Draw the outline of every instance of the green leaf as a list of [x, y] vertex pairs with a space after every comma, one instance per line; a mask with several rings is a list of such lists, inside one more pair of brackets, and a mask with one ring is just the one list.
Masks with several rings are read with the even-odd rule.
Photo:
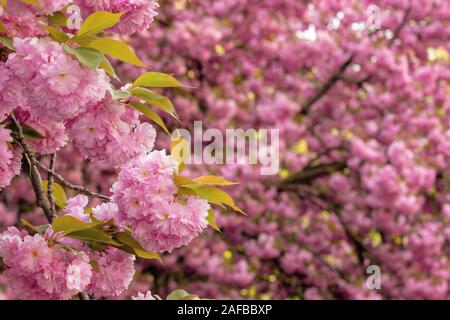
[[81, 46], [86, 47], [89, 43], [97, 38], [98, 37], [94, 36], [86, 35], [81, 38], [73, 37], [72, 36], [71, 40], [77, 43]]
[[51, 24], [57, 25], [63, 27], [67, 26], [67, 18], [63, 12], [59, 11], [52, 13], [54, 14], [48, 17], [48, 22], [53, 23]]
[[177, 130], [178, 137], [174, 138], [173, 137], [171, 141], [170, 148], [171, 158], [176, 162], [179, 164], [178, 173], [181, 173], [184, 167], [183, 163], [188, 161], [190, 156], [190, 142], [184, 139], [183, 135], [181, 135]]
[[45, 232], [48, 227], [48, 225], [45, 225], [35, 226], [26, 220], [24, 219], [20, 219], [20, 222], [26, 227], [27, 227], [33, 231], [40, 234], [46, 233]]
[[131, 95], [132, 94], [128, 91], [124, 90], [113, 90], [111, 94], [113, 99], [116, 100], [128, 99]]
[[11, 38], [1, 37], [0, 38], [0, 43], [2, 44], [9, 49], [13, 51], [15, 51], [15, 46], [14, 48], [13, 40]]
[[[127, 232], [121, 232], [115, 235], [115, 239], [120, 242], [132, 249], [134, 254], [140, 258], [161, 260], [160, 256], [155, 252], [149, 252], [144, 249], [137, 240], [136, 240]], [[123, 248], [118, 248], [121, 249]]]
[[92, 227], [87, 229], [82, 229], [69, 232], [66, 232], [66, 237], [74, 238], [77, 239], [81, 240], [98, 242], [108, 244], [114, 246], [119, 247], [122, 245], [116, 241], [113, 240], [113, 238], [100, 228], [96, 227]]
[[99, 266], [98, 262], [94, 260], [90, 260], [90, 262], [89, 262], [93, 270], [98, 273], [100, 270], [99, 271]]
[[189, 293], [183, 290], [175, 290], [167, 296], [166, 300], [192, 300], [198, 298], [198, 296], [196, 295], [189, 294]]
[[84, 47], [72, 48], [66, 45], [63, 45], [65, 51], [72, 55], [73, 55], [77, 58], [80, 63], [94, 70], [99, 66], [103, 59], [103, 55], [98, 51], [94, 49]]
[[109, 75], [113, 78], [118, 80], [119, 79], [116, 73], [114, 68], [109, 60], [103, 55], [102, 56], [102, 60], [99, 65], [100, 69], [101, 68]]
[[1, 21], [0, 24], [0, 32], [7, 33], [9, 32], [7, 30]]
[[238, 182], [234, 182], [228, 181], [225, 179], [224, 178], [210, 175], [211, 176], [204, 176], [193, 179], [193, 181], [194, 181], [201, 184], [210, 185], [222, 185], [224, 186], [240, 184]]
[[131, 106], [139, 111], [152, 121], [156, 123], [159, 126], [169, 135], [170, 135], [170, 133], [166, 126], [164, 122], [161, 118], [157, 113], [150, 109], [150, 107], [138, 102], [131, 102], [130, 104]]
[[219, 227], [216, 222], [215, 217], [214, 211], [215, 210], [211, 209], [207, 211], [209, 212], [208, 213], [207, 220], [211, 227], [220, 233], [221, 231]]
[[195, 192], [190, 188], [183, 186], [179, 188], [178, 193], [180, 195], [189, 195], [196, 196]]
[[[67, 203], [67, 198], [64, 190], [62, 186], [55, 182], [53, 184], [53, 195], [55, 199], [55, 203], [59, 208], [64, 209]], [[42, 181], [43, 187], [46, 193], [48, 192], [48, 182], [49, 181], [46, 180]]]
[[25, 124], [21, 124], [22, 130], [25, 138], [29, 140], [33, 140], [38, 141], [47, 138], [38, 131], [30, 126], [29, 126]]
[[[25, 139], [35, 141], [43, 140], [45, 137], [39, 132], [35, 129], [21, 122], [20, 126], [22, 127], [22, 131]], [[7, 124], [6, 128], [16, 133], [17, 133], [17, 128], [12, 124]]]
[[178, 116], [176, 112], [174, 107], [171, 102], [168, 98], [153, 92], [147, 89], [139, 87], [131, 89], [131, 93], [135, 96], [144, 100], [151, 105], [152, 105], [169, 114], [178, 120]]
[[52, 227], [55, 232], [63, 232], [67, 234], [67, 233], [88, 229], [93, 227], [93, 224], [82, 221], [79, 220], [74, 217], [68, 215], [64, 215], [62, 216], [57, 216], [52, 223]]
[[136, 66], [145, 66], [143, 62], [139, 59], [135, 53], [127, 44], [122, 41], [113, 39], [105, 38], [101, 38], [93, 40], [89, 43], [88, 47], [95, 49], [107, 55], [111, 56], [120, 60]]
[[184, 298], [185, 297], [190, 295], [189, 293], [183, 290], [175, 290], [167, 296], [166, 300], [180, 300]]
[[227, 193], [215, 187], [208, 186], [188, 185], [184, 186], [191, 189], [200, 197], [206, 200], [211, 203], [216, 204], [223, 207], [225, 205], [229, 206], [229, 207], [238, 212], [245, 215], [245, 213], [238, 207], [236, 205], [234, 201], [231, 196]]
[[42, 7], [42, 5], [39, 0], [19, 0], [22, 2], [28, 5], [31, 5], [37, 7]]
[[45, 25], [45, 29], [48, 31], [52, 38], [61, 43], [65, 43], [66, 42], [70, 39], [69, 36], [57, 28], [51, 26]]
[[183, 87], [184, 85], [177, 80], [172, 76], [168, 74], [156, 72], [147, 72], [140, 76], [133, 84], [134, 87], [142, 86], [145, 87], [159, 88], [178, 87]]
[[178, 186], [192, 185], [197, 184], [193, 180], [187, 177], [182, 176], [174, 174], [174, 183]]
[[95, 251], [99, 251], [107, 249], [108, 245], [104, 243], [102, 243], [95, 241], [85, 241], [85, 242], [91, 249]]
[[77, 34], [74, 38], [75, 41], [91, 37], [97, 35], [105, 30], [114, 26], [120, 21], [120, 17], [125, 13], [117, 13], [117, 14], [105, 11], [98, 11], [93, 13], [86, 18]]

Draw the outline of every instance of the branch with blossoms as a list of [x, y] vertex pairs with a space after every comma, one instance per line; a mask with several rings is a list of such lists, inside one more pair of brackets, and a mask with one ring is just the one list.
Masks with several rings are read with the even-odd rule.
[[26, 157], [30, 170], [30, 177], [31, 181], [36, 197], [38, 205], [42, 208], [47, 218], [50, 223], [54, 220], [55, 216], [50, 203], [45, 194], [40, 174], [36, 166], [37, 159], [36, 161], [33, 151], [29, 147], [25, 141], [22, 128], [16, 119], [14, 115], [10, 115], [10, 119], [11, 119], [14, 125], [17, 130], [17, 135], [16, 139], [17, 141], [24, 151], [25, 159]]
[[[360, 268], [361, 274], [364, 275], [368, 264], [374, 264], [381, 265], [382, 263], [377, 256], [373, 254], [371, 249], [351, 230], [349, 228], [347, 223], [342, 216], [342, 208], [335, 202], [325, 195], [320, 193], [307, 186], [296, 186], [298, 187], [289, 189], [290, 192], [295, 192], [301, 197], [313, 202], [320, 208], [324, 210], [329, 210], [336, 218], [353, 248]], [[390, 299], [389, 293], [381, 287], [380, 292], [385, 299]], [[342, 278], [345, 279], [345, 276], [338, 270], [330, 268]], [[398, 272], [395, 270], [390, 270], [395, 274]]]
[[55, 172], [54, 168], [50, 167], [50, 169], [40, 162], [36, 160], [35, 165], [48, 174], [49, 180], [49, 186], [50, 184], [50, 177], [52, 177], [59, 183], [64, 187], [65, 187], [74, 191], [85, 195], [92, 198], [97, 198], [104, 201], [111, 201], [111, 198], [105, 195], [92, 191], [87, 188], [83, 187], [84, 186], [75, 185], [69, 182], [61, 175], [56, 172]]
[[[298, 114], [307, 115], [312, 107], [324, 96], [331, 90], [338, 81], [342, 80], [348, 83], [362, 87], [364, 83], [368, 82], [372, 79], [373, 75], [368, 75], [361, 79], [354, 79], [346, 75], [345, 73], [348, 68], [354, 61], [354, 56], [350, 55], [338, 68], [320, 88], [302, 107]], [[337, 162], [335, 163], [317, 165], [317, 167], [310, 167], [308, 166], [302, 170], [293, 173], [277, 184], [280, 189], [289, 189], [289, 184], [304, 183], [327, 174], [331, 174], [348, 168], [344, 162]], [[400, 35], [402, 30], [407, 23], [412, 9], [410, 5], [405, 11], [400, 22], [393, 32], [393, 37], [389, 40], [388, 47], [393, 46]], [[315, 159], [311, 160], [310, 164], [314, 162], [319, 161], [322, 155], [318, 155]], [[369, 37], [376, 35], [378, 30], [369, 34]]]
[[[153, 1], [107, 8], [87, 5], [82, 1], [32, 1], [11, 0], [1, 3], [8, 15], [0, 17], [0, 42], [8, 54], [0, 64], [0, 107], [1, 189], [9, 186], [13, 177], [21, 173], [20, 159], [25, 158], [37, 204], [44, 212], [48, 223], [37, 226], [22, 218], [26, 231], [11, 227], [0, 235], [0, 260], [5, 270], [3, 275], [11, 285], [11, 296], [21, 299], [70, 299], [77, 296], [81, 299], [118, 297], [130, 286], [134, 273], [134, 262], [137, 258], [161, 261], [160, 253], [170, 252], [188, 244], [209, 226], [219, 230], [211, 204], [244, 213], [221, 187], [237, 184], [217, 176], [183, 177], [183, 149], [187, 143], [181, 136], [172, 139], [170, 152], [154, 150], [156, 131], [151, 122], [170, 134], [157, 110], [179, 120], [175, 107], [169, 99], [157, 92], [162, 88], [181, 88], [186, 87], [171, 75], [158, 72], [145, 72], [132, 83], [119, 88], [113, 86], [111, 79], [119, 80], [110, 58], [139, 67], [146, 67], [130, 46], [119, 38], [148, 27], [156, 13], [157, 3]], [[99, 164], [109, 164], [118, 169], [119, 174], [108, 196], [71, 183], [55, 170], [57, 154], [68, 143], [72, 143], [86, 159]], [[66, 4], [79, 4], [84, 21], [78, 30], [71, 29]], [[178, 290], [169, 299], [195, 299], [198, 297]], [[49, 168], [39, 161], [40, 156], [50, 155]], [[104, 201], [100, 205], [89, 207], [89, 201], [94, 198]], [[28, 19], [27, 29], [15, 23], [17, 19]], [[66, 190], [78, 193], [67, 200]], [[47, 174], [47, 180], [42, 180], [40, 170]], [[139, 26], [135, 21], [137, 15], [141, 17]]]
[[[310, 111], [313, 106], [335, 86], [338, 81], [343, 80], [349, 83], [354, 84], [361, 86], [373, 77], [369, 75], [359, 80], [352, 79], [348, 77], [345, 73], [350, 65], [351, 66], [354, 61], [354, 55], [350, 53], [349, 57], [342, 62], [337, 69], [319, 89], [314, 95], [303, 104], [297, 115], [307, 115]], [[408, 21], [412, 9], [410, 5], [406, 10], [401, 21], [397, 27], [393, 32], [393, 35], [388, 44], [389, 47], [393, 45], [400, 35], [402, 30]], [[369, 37], [376, 35], [380, 29], [370, 34]]]

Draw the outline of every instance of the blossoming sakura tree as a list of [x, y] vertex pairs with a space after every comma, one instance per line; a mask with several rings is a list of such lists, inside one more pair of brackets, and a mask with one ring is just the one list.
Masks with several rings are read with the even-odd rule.
[[[188, 244], [211, 224], [215, 227], [214, 212], [208, 202], [240, 210], [226, 193], [213, 186], [235, 184], [221, 178], [208, 175], [191, 180], [181, 175], [183, 164], [175, 154], [167, 155], [165, 150], [153, 150], [157, 132], [149, 122], [143, 122], [144, 115], [167, 130], [163, 121], [151, 108], [155, 107], [178, 119], [177, 113], [170, 100], [156, 92], [154, 88], [184, 87], [171, 75], [155, 72], [145, 72], [132, 82], [121, 88], [115, 86], [121, 83], [109, 59], [142, 67], [146, 66], [123, 40], [128, 35], [148, 27], [156, 14], [157, 2], [144, 0], [128, 1], [8, 0], [1, 2], [0, 30], [1, 34], [0, 91], [1, 137], [0, 186], [5, 197], [8, 190], [17, 188], [11, 180], [20, 175], [26, 182], [25, 197], [38, 205], [33, 208], [35, 224], [20, 216], [21, 231], [15, 225], [19, 216], [10, 224], [2, 214], [2, 224], [11, 225], [0, 236], [0, 262], [8, 298], [31, 299], [80, 299], [118, 297], [128, 288], [135, 272], [135, 259], [160, 259], [160, 254]], [[118, 176], [108, 196], [85, 185], [76, 185], [58, 170], [58, 154], [65, 145], [75, 147], [87, 161], [118, 169]], [[78, 9], [79, 28], [72, 22], [74, 9]], [[154, 299], [151, 293], [137, 295], [136, 299]], [[184, 140], [179, 137], [172, 141], [172, 150]], [[190, 298], [179, 291], [172, 297]], [[67, 200], [66, 189], [74, 196]], [[4, 206], [3, 210], [14, 210], [12, 206]]]
[[[282, 168], [278, 177], [261, 176], [257, 168], [248, 166], [218, 166], [207, 168], [232, 180], [245, 181], [233, 193], [249, 217], [245, 219], [230, 215], [220, 215], [217, 221], [224, 233], [197, 238], [191, 247], [177, 251], [164, 266], [146, 267], [151, 271], [158, 270], [157, 292], [174, 289], [182, 279], [187, 279], [187, 289], [203, 296], [229, 298], [298, 298], [313, 299], [448, 298], [449, 262], [448, 254], [450, 201], [449, 195], [450, 135], [449, 73], [450, 5], [448, 1], [393, 0], [371, 1], [229, 0], [225, 1], [200, 0], [164, 2], [152, 28], [131, 40], [145, 63], [184, 78], [194, 89], [172, 96], [186, 124], [201, 118], [207, 128], [280, 128]], [[379, 266], [382, 274], [382, 290], [369, 290], [366, 285], [369, 265]], [[123, 65], [120, 69], [131, 77], [137, 76], [137, 68]]]
[[[448, 248], [450, 237], [450, 107], [449, 98], [450, 2], [446, 0], [188, 0], [159, 1], [145, 0], [1, 0], [0, 29], [0, 187], [0, 270], [0, 297], [28, 299], [116, 298], [156, 299], [149, 289], [165, 298], [182, 298], [331, 299], [449, 299], [450, 271]], [[183, 165], [174, 154], [183, 139], [168, 140], [166, 133], [180, 127], [190, 129], [194, 120], [202, 120], [206, 128], [279, 128], [281, 172], [275, 176], [262, 176], [257, 165]], [[366, 284], [374, 265], [381, 271], [381, 288], [373, 288]], [[247, 217], [211, 208], [210, 204], [224, 205], [246, 213]], [[216, 185], [223, 186], [236, 199], [236, 203]], [[205, 230], [208, 224], [221, 231]], [[242, 184], [226, 187], [238, 180]]]

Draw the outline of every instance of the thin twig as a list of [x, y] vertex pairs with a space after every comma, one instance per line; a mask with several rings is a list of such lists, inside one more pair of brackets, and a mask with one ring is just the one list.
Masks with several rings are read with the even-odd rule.
[[315, 95], [306, 102], [302, 107], [299, 113], [305, 115], [309, 112], [310, 108], [326, 94], [341, 78], [341, 77], [346, 70], [349, 65], [353, 62], [354, 56], [352, 55], [346, 59], [339, 67], [334, 73], [324, 84]]
[[337, 163], [327, 164], [323, 164], [306, 168], [300, 171], [293, 174], [284, 180], [279, 183], [278, 186], [279, 190], [286, 189], [289, 185], [294, 184], [306, 184], [319, 177], [344, 170], [347, 167], [345, 163], [341, 163]]
[[[317, 92], [314, 96], [309, 99], [301, 108], [298, 114], [301, 115], [306, 115], [310, 110], [312, 106], [320, 100], [323, 96], [327, 94], [330, 89], [340, 80], [345, 78], [345, 73], [347, 69], [352, 63], [354, 59], [354, 55], [350, 55], [338, 68], [334, 73], [323, 85]], [[406, 10], [401, 22], [393, 32], [393, 36], [388, 43], [388, 47], [391, 47], [399, 36], [404, 27], [407, 23], [412, 10], [411, 6]], [[364, 83], [370, 80], [373, 76], [369, 75], [357, 83], [360, 86]], [[378, 30], [376, 32], [372, 32], [369, 36], [370, 37], [376, 34]]]
[[400, 34], [404, 27], [407, 23], [413, 7], [409, 6], [405, 13], [401, 22], [397, 27], [394, 32], [392, 37], [389, 43], [389, 47], [393, 45], [394, 44], [396, 39], [400, 36]]
[[[306, 186], [298, 186], [297, 190], [291, 189], [291, 191], [296, 191], [299, 195], [304, 191], [306, 194], [306, 198], [312, 201], [321, 208], [333, 213], [343, 230], [350, 244], [353, 248], [359, 265], [363, 274], [365, 274], [367, 265], [371, 263], [375, 263], [381, 267], [384, 263], [377, 256], [373, 254], [371, 249], [367, 246], [358, 237], [349, 227], [342, 215], [342, 207], [335, 202], [324, 195], [324, 194]], [[391, 297], [389, 293], [382, 288], [380, 292], [386, 299], [390, 299]], [[365, 261], [367, 257], [368, 261]]]
[[88, 197], [98, 198], [105, 201], [111, 201], [110, 197], [107, 196], [96, 192], [90, 191], [90, 190], [86, 188], [81, 186], [75, 185], [69, 182], [62, 176], [44, 165], [38, 161], [36, 159], [36, 165], [41, 169], [45, 171], [53, 176], [55, 180], [63, 186], [85, 195], [90, 196]]
[[38, 206], [42, 208], [46, 216], [48, 221], [51, 223], [56, 216], [53, 213], [51, 209], [50, 204], [47, 198], [42, 184], [42, 180], [39, 171], [36, 166], [37, 161], [32, 150], [30, 148], [25, 141], [25, 140], [22, 128], [13, 114], [9, 116], [17, 131], [15, 133], [17, 141], [22, 148], [25, 156], [29, 164], [30, 170], [30, 178], [34, 192], [35, 193]]
[[50, 205], [50, 207], [54, 215], [56, 215], [55, 200], [54, 194], [53, 193], [53, 189], [54, 179], [53, 172], [55, 167], [56, 159], [56, 155], [54, 152], [50, 157], [50, 168], [51, 172], [48, 172], [48, 181], [47, 194]]

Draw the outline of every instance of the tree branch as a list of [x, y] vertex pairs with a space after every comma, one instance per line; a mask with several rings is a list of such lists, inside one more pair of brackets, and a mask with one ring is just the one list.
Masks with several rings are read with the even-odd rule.
[[[52, 181], [54, 174], [52, 169], [48, 177], [48, 193], [49, 199], [47, 199], [42, 183], [42, 180], [37, 167], [37, 163], [39, 163], [34, 156], [33, 152], [27, 144], [25, 140], [22, 128], [13, 114], [11, 114], [10, 118], [17, 130], [16, 137], [15, 137], [17, 141], [22, 148], [30, 168], [30, 178], [36, 197], [38, 206], [42, 208], [49, 223], [51, 223], [56, 217], [56, 212], [52, 207], [54, 208], [54, 199], [52, 189]], [[89, 300], [89, 297], [85, 292], [79, 293], [80, 300]], [[56, 156], [52, 153], [50, 167], [54, 168]]]
[[17, 132], [14, 132], [17, 141], [22, 148], [25, 156], [28, 162], [30, 170], [30, 178], [34, 192], [35, 193], [38, 206], [41, 207], [45, 214], [48, 221], [51, 223], [56, 216], [52, 211], [50, 204], [47, 198], [42, 184], [42, 180], [39, 171], [36, 166], [37, 161], [32, 151], [27, 144], [25, 140], [22, 128], [13, 114], [9, 117], [16, 128]]
[[97, 198], [98, 198], [105, 201], [111, 201], [110, 197], [107, 196], [96, 192], [91, 191], [88, 189], [81, 186], [75, 185], [69, 182], [62, 176], [44, 165], [38, 161], [36, 159], [36, 165], [41, 169], [45, 171], [53, 176], [55, 180], [63, 186], [90, 197]]
[[[51, 209], [53, 214], [56, 215], [55, 200], [53, 192], [54, 177], [52, 172], [48, 172], [48, 181], [47, 194]], [[56, 160], [56, 155], [54, 152], [50, 157], [50, 170], [54, 171]]]
[[352, 55], [344, 61], [334, 73], [325, 83], [314, 96], [309, 99], [301, 108], [299, 115], [305, 115], [309, 112], [311, 107], [325, 95], [340, 79], [348, 67], [353, 61], [354, 56]]
[[[292, 185], [290, 190], [296, 192], [301, 196], [302, 193], [306, 193], [305, 198], [306, 198], [314, 202], [317, 206], [334, 214], [334, 215], [341, 226], [344, 233], [349, 243], [353, 248], [359, 265], [363, 274], [366, 273], [367, 264], [375, 263], [381, 267], [383, 263], [379, 258], [374, 255], [369, 247], [365, 245], [363, 241], [358, 238], [348, 226], [348, 224], [342, 216], [342, 207], [331, 199], [327, 198], [324, 194], [306, 186], [298, 186], [297, 190]], [[380, 292], [385, 298], [390, 299], [390, 294], [381, 288]], [[367, 257], [368, 261], [365, 261]]]
[[389, 46], [392, 46], [397, 38], [398, 38], [401, 32], [408, 21], [408, 20], [413, 7], [409, 6], [405, 13], [401, 22], [394, 31], [393, 36], [389, 43]]
[[296, 173], [287, 178], [279, 183], [278, 186], [279, 190], [286, 190], [290, 184], [306, 184], [319, 177], [333, 173], [341, 171], [347, 167], [345, 163], [334, 163], [330, 164], [323, 164], [315, 166], [308, 167], [303, 170]]
[[[315, 95], [308, 100], [301, 108], [298, 115], [306, 115], [310, 110], [312, 106], [316, 103], [341, 79], [345, 79], [345, 73], [346, 69], [350, 66], [354, 59], [353, 53], [347, 60], [345, 60], [335, 72], [324, 84]], [[411, 5], [406, 11], [401, 22], [394, 31], [392, 39], [391, 38], [388, 44], [388, 47], [391, 47], [399, 36], [404, 27], [407, 23], [412, 9]], [[358, 85], [362, 85], [365, 82], [371, 79], [371, 74], [357, 83]], [[378, 32], [373, 32], [369, 35], [372, 36]]]

